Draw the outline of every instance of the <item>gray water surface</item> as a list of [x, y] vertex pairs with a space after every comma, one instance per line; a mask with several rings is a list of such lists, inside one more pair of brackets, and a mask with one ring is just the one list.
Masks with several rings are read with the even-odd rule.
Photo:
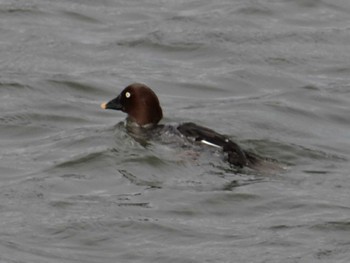
[[[254, 0], [128, 1], [48, 0], [0, 1], [0, 262], [249, 262], [349, 262], [350, 258], [350, 47], [350, 2], [346, 0], [296, 0], [272, 1]], [[146, 147], [138, 143], [126, 132], [123, 122], [125, 113], [100, 110], [99, 104], [114, 97], [131, 82], [142, 82], [152, 87], [159, 96], [165, 117], [162, 123], [177, 123], [192, 121], [226, 134], [246, 149], [277, 160], [287, 170], [270, 174], [234, 169], [225, 162], [219, 152], [205, 151], [198, 156], [169, 145], [151, 141]]]

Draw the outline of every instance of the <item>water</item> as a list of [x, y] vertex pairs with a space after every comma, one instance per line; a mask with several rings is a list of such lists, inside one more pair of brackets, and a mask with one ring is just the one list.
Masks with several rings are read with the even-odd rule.
[[[350, 262], [350, 200], [349, 196], [350, 120], [350, 49], [349, 0], [242, 1], [170, 1], [80, 1], [0, 0], [0, 109], [0, 196], [0, 262]], [[228, 135], [244, 148], [275, 159], [288, 168], [284, 173], [264, 175], [250, 171], [233, 171], [218, 154], [205, 152], [200, 156], [191, 157], [169, 146], [154, 142], [145, 147], [132, 140], [121, 123], [126, 116], [119, 112], [101, 110], [98, 104], [115, 96], [127, 85], [135, 81], [147, 83], [159, 96], [165, 116], [163, 123], [194, 121]]]

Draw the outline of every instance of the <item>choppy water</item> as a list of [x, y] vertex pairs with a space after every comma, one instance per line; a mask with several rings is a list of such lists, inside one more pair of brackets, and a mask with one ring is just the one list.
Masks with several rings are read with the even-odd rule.
[[[303, 0], [265, 1], [261, 0], [173, 1], [129, 1], [1, 0], [0, 5], [0, 197], [0, 262], [282, 262], [350, 262], [350, 109], [350, 2], [346, 0]], [[149, 84], [159, 95], [165, 116], [164, 123], [193, 121], [229, 135], [244, 148], [276, 159], [289, 168], [286, 172], [270, 175], [234, 171], [217, 156], [204, 153], [198, 160], [187, 159], [167, 145], [152, 142], [146, 149], [131, 138], [120, 123], [126, 117], [121, 112], [101, 111], [98, 104], [117, 95], [123, 87], [135, 81]]]

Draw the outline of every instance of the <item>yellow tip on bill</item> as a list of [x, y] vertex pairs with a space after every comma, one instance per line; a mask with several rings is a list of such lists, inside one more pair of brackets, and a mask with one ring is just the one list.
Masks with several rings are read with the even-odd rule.
[[106, 108], [107, 103], [103, 103], [99, 106], [103, 109], [107, 109]]

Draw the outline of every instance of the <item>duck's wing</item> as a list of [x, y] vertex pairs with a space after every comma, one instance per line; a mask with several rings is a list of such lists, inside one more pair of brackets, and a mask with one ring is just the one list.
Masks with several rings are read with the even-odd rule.
[[228, 162], [236, 166], [242, 167], [247, 166], [251, 158], [250, 154], [247, 158], [247, 153], [243, 150], [234, 142], [225, 136], [216, 132], [213, 130], [206, 127], [201, 126], [191, 122], [187, 123], [184, 123], [178, 126], [177, 128], [182, 135], [189, 137], [198, 142], [200, 142], [214, 147], [221, 148], [224, 152], [228, 154]]

